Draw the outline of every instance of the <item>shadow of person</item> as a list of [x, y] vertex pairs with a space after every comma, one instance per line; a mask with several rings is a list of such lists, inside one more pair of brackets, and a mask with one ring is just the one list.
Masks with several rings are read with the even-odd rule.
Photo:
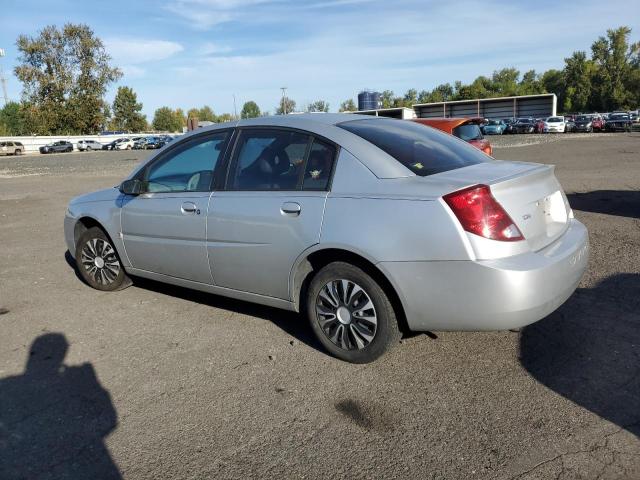
[[577, 210], [633, 218], [640, 218], [640, 191], [626, 190], [599, 190], [582, 193], [571, 193], [566, 195], [572, 208]]
[[66, 337], [58, 332], [40, 335], [32, 344], [23, 374], [0, 379], [0, 479], [75, 479], [82, 478], [119, 479], [121, 476], [104, 443], [104, 438], [117, 426], [117, 416], [108, 392], [99, 384], [92, 365], [87, 363], [77, 366], [68, 366], [63, 363], [68, 347]]
[[520, 338], [520, 360], [525, 369], [537, 380], [552, 390], [605, 419], [640, 437], [640, 274], [618, 274], [607, 278], [591, 289], [580, 289], [558, 310], [546, 318], [523, 329]]

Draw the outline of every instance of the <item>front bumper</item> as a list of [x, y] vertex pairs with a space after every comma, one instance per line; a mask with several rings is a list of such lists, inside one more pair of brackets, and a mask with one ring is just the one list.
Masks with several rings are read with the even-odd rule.
[[527, 253], [497, 260], [475, 261], [389, 262], [377, 264], [394, 285], [403, 304], [409, 327], [414, 331], [435, 330], [463, 330], [474, 331], [518, 328], [540, 320], [555, 310], [570, 297], [575, 290], [587, 266], [589, 253], [587, 229], [578, 221], [571, 218], [568, 230], [550, 245], [535, 253]]

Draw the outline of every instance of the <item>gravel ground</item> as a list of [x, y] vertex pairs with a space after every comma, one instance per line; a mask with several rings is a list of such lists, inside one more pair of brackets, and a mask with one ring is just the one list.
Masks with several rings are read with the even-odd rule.
[[0, 478], [303, 478], [494, 478], [507, 479], [640, 478], [640, 135], [635, 134], [597, 135], [544, 135], [492, 137], [497, 158], [553, 163], [578, 218], [589, 227], [592, 249], [589, 269], [575, 295], [554, 314], [520, 332], [444, 333], [411, 337], [373, 365], [351, 365], [335, 360], [322, 352], [302, 319], [290, 313], [145, 281], [118, 293], [101, 293], [81, 284], [66, 259], [61, 223], [68, 199], [80, 193], [117, 184], [148, 152], [105, 152], [0, 159]]

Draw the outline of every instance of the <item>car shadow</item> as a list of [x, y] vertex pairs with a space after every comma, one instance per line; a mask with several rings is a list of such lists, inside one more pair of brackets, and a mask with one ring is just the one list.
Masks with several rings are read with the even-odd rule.
[[599, 190], [583, 193], [577, 193], [567, 194], [570, 206], [576, 210], [620, 216], [635, 218], [640, 218], [640, 191], [612, 190]]
[[548, 388], [605, 419], [640, 437], [640, 274], [617, 274], [603, 280], [593, 288], [578, 289], [572, 297], [558, 310], [541, 321], [526, 327], [522, 330], [520, 340], [520, 362], [533, 377]]
[[[245, 301], [234, 299], [213, 294], [138, 277], [133, 277], [133, 286], [166, 295], [241, 314], [255, 317], [270, 321], [292, 337], [312, 348], [324, 352], [320, 343], [316, 340], [306, 319], [299, 313], [261, 305]], [[78, 271], [75, 261], [68, 250], [65, 253], [65, 261], [74, 271], [77, 278], [85, 284]]]
[[35, 338], [29, 350], [23, 374], [0, 378], [0, 478], [5, 479], [85, 478], [118, 479], [122, 477], [105, 444], [105, 438], [117, 427], [117, 414], [108, 391], [101, 386], [91, 363], [72, 365], [63, 364], [69, 345], [64, 335], [59, 333], [48, 333]]

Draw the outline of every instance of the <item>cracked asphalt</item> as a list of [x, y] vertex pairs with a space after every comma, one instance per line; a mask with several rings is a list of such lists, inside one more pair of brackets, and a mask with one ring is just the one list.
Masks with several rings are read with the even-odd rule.
[[0, 478], [78, 478], [177, 479], [234, 478], [635, 479], [640, 476], [640, 134], [584, 136], [516, 136], [496, 139], [496, 158], [553, 163], [576, 214], [590, 231], [591, 255], [589, 269], [575, 294], [557, 312], [519, 332], [448, 333], [411, 337], [371, 365], [349, 365], [322, 352], [304, 321], [295, 314], [145, 281], [117, 293], [100, 293], [80, 283], [66, 257], [61, 225], [68, 199], [83, 192], [116, 185], [148, 152], [96, 152], [84, 154], [0, 158]]

